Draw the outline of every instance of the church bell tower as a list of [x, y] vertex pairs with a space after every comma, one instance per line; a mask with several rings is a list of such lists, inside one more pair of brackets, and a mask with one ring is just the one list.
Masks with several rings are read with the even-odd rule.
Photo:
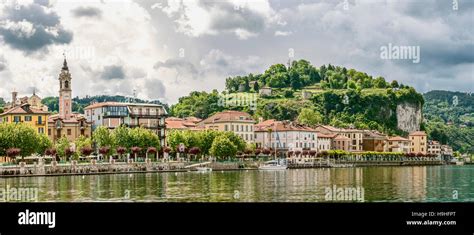
[[71, 78], [72, 80], [67, 64], [66, 57], [64, 57], [64, 59], [63, 66], [59, 75], [59, 83], [60, 87], [59, 94], [59, 115], [61, 118], [66, 120], [70, 118], [72, 114], [72, 99]]

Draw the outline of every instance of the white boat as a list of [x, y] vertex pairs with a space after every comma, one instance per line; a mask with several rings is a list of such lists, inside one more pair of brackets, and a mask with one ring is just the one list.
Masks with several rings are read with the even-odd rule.
[[212, 168], [208, 167], [196, 167], [196, 170], [199, 172], [211, 172], [212, 170]]
[[257, 168], [260, 170], [285, 170], [289, 167], [283, 162], [280, 162], [276, 160], [271, 160], [273, 161], [268, 161], [266, 162], [262, 165]]
[[464, 165], [464, 162], [462, 161], [458, 161], [457, 160], [456, 165]]

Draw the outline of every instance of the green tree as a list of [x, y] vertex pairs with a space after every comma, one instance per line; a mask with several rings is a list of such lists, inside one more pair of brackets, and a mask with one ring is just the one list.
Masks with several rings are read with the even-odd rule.
[[115, 147], [114, 143], [115, 145], [114, 137], [107, 127], [101, 126], [100, 126], [96, 128], [93, 133], [92, 136], [93, 141], [97, 144], [97, 147], [108, 147], [112, 148]]
[[393, 80], [391, 83], [391, 87], [394, 88], [399, 88], [399, 84], [398, 84], [397, 80]]
[[21, 156], [28, 156], [39, 151], [42, 139], [41, 138], [34, 128], [26, 124], [20, 123], [0, 123], [0, 156], [5, 156], [7, 148], [19, 148], [21, 151]]
[[374, 81], [374, 86], [377, 88], [386, 88], [387, 86], [387, 84], [384, 78], [382, 77], [377, 77]]
[[39, 154], [44, 154], [45, 151], [53, 146], [53, 145], [50, 139], [44, 134], [38, 134], [38, 144], [36, 152]]
[[91, 138], [88, 138], [82, 135], [80, 137], [76, 139], [74, 143], [75, 143], [76, 152], [80, 152], [83, 148], [91, 148], [93, 143]]
[[302, 124], [310, 125], [314, 125], [322, 123], [323, 119], [323, 116], [319, 113], [309, 108], [302, 108], [299, 115], [298, 116], [297, 121]]
[[237, 152], [237, 148], [226, 136], [222, 135], [220, 135], [214, 140], [212, 146], [210, 150], [211, 155], [216, 157], [219, 159], [223, 159], [227, 157], [234, 158]]
[[71, 146], [69, 140], [65, 137], [61, 137], [56, 143], [55, 148], [57, 152], [57, 154], [62, 160], [66, 160], [67, 154], [67, 150], [70, 149]]

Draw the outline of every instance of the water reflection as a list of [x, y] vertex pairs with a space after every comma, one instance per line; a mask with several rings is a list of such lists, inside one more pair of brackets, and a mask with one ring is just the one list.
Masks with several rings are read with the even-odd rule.
[[350, 188], [362, 187], [365, 192], [365, 201], [377, 202], [392, 201], [474, 201], [474, 166], [432, 166], [428, 167], [374, 167], [319, 169], [295, 169], [284, 171], [234, 171], [203, 173], [192, 172], [166, 173], [117, 174], [78, 176], [31, 177], [15, 178], [0, 178], [0, 187], [39, 187], [39, 196], [38, 201], [154, 201], [163, 202], [170, 201], [187, 202], [191, 201], [208, 202], [326, 202], [325, 189], [334, 187], [341, 188]]

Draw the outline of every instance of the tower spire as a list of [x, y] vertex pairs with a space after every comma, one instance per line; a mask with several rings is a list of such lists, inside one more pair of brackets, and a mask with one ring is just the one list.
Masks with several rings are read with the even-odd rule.
[[62, 70], [68, 70], [67, 61], [66, 60], [66, 56], [65, 52], [63, 52], [64, 60]]

